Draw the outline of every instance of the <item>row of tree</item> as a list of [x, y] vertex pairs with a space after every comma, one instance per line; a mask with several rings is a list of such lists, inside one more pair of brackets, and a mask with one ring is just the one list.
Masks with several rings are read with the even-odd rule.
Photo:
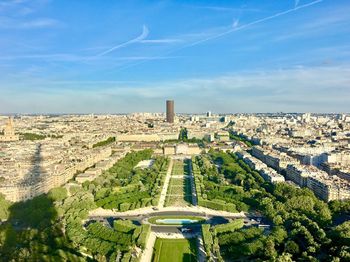
[[[136, 182], [140, 179], [138, 172], [142, 173], [141, 180], [144, 185], [154, 182], [154, 177], [145, 171], [134, 170], [134, 166], [142, 159], [148, 159], [152, 156], [150, 150], [129, 153], [126, 160], [120, 159], [121, 165], [116, 165], [111, 169], [119, 171], [105, 174], [106, 178], [105, 183], [90, 183], [83, 186], [75, 185], [66, 186], [69, 190], [63, 187], [52, 189], [49, 193], [34, 198], [25, 202], [11, 203], [0, 196], [0, 214], [3, 221], [0, 225], [0, 250], [1, 256], [0, 261], [116, 261], [116, 259], [127, 262], [136, 260], [137, 248], [144, 248], [150, 229], [149, 225], [135, 225], [130, 222], [117, 220], [112, 227], [98, 222], [90, 223], [88, 217], [89, 211], [98, 208], [95, 201], [105, 196], [100, 191], [108, 188], [109, 185], [126, 185], [130, 193], [141, 188]], [[155, 162], [152, 168], [162, 169], [167, 160], [163, 159]], [[154, 187], [141, 187], [144, 192]], [[127, 173], [124, 168], [127, 168]]]
[[168, 159], [163, 157], [155, 157], [153, 164], [150, 168], [141, 169], [135, 167], [140, 161], [152, 158], [152, 150], [142, 150], [144, 151], [133, 152], [128, 154], [111, 168], [93, 181], [84, 183], [83, 187], [88, 190], [94, 195], [95, 201], [98, 207], [102, 207], [108, 209], [114, 209], [122, 211], [126, 211], [151, 205], [157, 205], [164, 180], [168, 164]]
[[[222, 199], [228, 202], [235, 203], [237, 210], [248, 210], [255, 212], [262, 213], [272, 227], [272, 231], [266, 231], [256, 228], [243, 228], [237, 231], [217, 235], [222, 256], [232, 259], [254, 260], [305, 261], [345, 261], [350, 260], [350, 222], [343, 219], [350, 216], [350, 201], [334, 201], [326, 203], [317, 198], [311, 190], [298, 188], [286, 183], [273, 184], [265, 182], [256, 171], [252, 170], [234, 154], [217, 151], [210, 151], [205, 161], [202, 157], [196, 159], [203, 178], [199, 182], [203, 188], [202, 192], [206, 192], [207, 200]], [[237, 203], [243, 203], [242, 207]]]

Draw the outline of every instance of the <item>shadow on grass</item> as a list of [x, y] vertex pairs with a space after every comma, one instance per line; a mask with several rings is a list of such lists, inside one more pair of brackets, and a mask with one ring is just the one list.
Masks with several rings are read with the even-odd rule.
[[190, 178], [188, 177], [186, 177], [190, 175], [190, 170], [191, 166], [190, 159], [185, 159], [184, 161], [183, 168], [183, 172], [185, 177], [183, 179], [183, 191], [184, 193], [183, 200], [189, 204], [192, 204], [192, 191]]
[[197, 256], [198, 258], [198, 252], [197, 248], [196, 239], [189, 239], [190, 251], [190, 253], [187, 253], [183, 254], [182, 259], [182, 261], [187, 262], [191, 262], [198, 261]]
[[6, 223], [0, 226], [1, 244], [0, 250], [1, 256], [0, 261], [77, 261], [82, 260], [81, 256], [71, 245], [68, 240], [64, 235], [61, 224], [58, 220], [58, 215], [54, 205], [54, 200], [47, 195], [41, 195], [25, 202], [14, 203], [9, 210], [9, 217]]
[[188, 178], [184, 178], [183, 181], [183, 200], [189, 204], [192, 204], [192, 192], [190, 183], [190, 179]]

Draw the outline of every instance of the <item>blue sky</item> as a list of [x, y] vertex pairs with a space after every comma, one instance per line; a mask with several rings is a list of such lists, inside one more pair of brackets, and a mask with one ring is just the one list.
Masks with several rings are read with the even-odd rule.
[[0, 0], [0, 113], [87, 113], [164, 112], [165, 99], [174, 98], [177, 112], [204, 112], [208, 110], [215, 112], [350, 112], [350, 2], [346, 0], [273, 0], [190, 1], [142, 1], [58, 0]]

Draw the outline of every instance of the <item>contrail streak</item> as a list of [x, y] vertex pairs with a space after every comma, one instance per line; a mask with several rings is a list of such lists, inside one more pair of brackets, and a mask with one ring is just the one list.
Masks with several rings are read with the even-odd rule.
[[188, 47], [194, 46], [208, 41], [214, 39], [221, 37], [236, 31], [239, 31], [246, 28], [260, 23], [265, 22], [270, 20], [296, 11], [319, 3], [323, 1], [324, 0], [317, 0], [310, 3], [294, 7], [294, 8], [266, 17], [249, 23], [229, 30], [219, 34], [203, 39], [200, 40], [185, 46], [180, 49], [182, 49]]
[[232, 28], [237, 28], [239, 24], [239, 19], [236, 19], [233, 23]]
[[148, 36], [149, 32], [148, 28], [144, 25], [143, 26], [143, 30], [141, 34], [137, 37], [128, 41], [117, 45], [111, 48], [110, 48], [103, 52], [96, 55], [95, 57], [100, 57], [112, 52], [113, 51], [117, 49], [122, 48], [129, 45], [133, 43], [135, 43], [139, 42], [143, 40]]
[[[287, 11], [280, 12], [270, 16], [256, 20], [247, 24], [242, 25], [231, 29], [219, 34], [213, 35], [204, 39], [202, 39], [192, 43], [170, 51], [164, 54], [164, 55], [168, 55], [181, 50], [198, 45], [199, 44], [206, 42], [210, 40], [216, 39], [234, 32], [242, 30], [252, 26], [258, 24], [268, 21], [281, 16], [309, 7], [322, 2], [325, 0], [317, 0], [312, 2], [298, 6], [295, 6], [294, 8], [286, 10]], [[146, 61], [140, 61], [142, 62], [127, 65], [124, 67], [119, 68], [117, 71], [123, 70], [131, 67], [145, 63]]]

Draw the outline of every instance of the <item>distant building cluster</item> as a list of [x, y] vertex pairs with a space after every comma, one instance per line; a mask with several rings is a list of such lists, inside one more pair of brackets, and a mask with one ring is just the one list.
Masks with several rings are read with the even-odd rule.
[[60, 186], [66, 183], [78, 173], [109, 157], [112, 151], [110, 147], [81, 150], [73, 149], [63, 143], [52, 143], [43, 142], [39, 144], [33, 143], [26, 143], [26, 148], [24, 149], [12, 144], [12, 148], [8, 148], [1, 146], [1, 148], [6, 150], [2, 157], [0, 173], [3, 180], [0, 185], [0, 193], [4, 194], [7, 199], [11, 201], [23, 201], [47, 192], [52, 188]]
[[291, 157], [284, 154], [279, 155], [273, 150], [264, 149], [257, 146], [252, 148], [252, 155], [268, 166], [273, 168], [273, 169], [277, 174], [277, 171], [285, 175], [283, 176], [279, 174], [279, 176], [287, 179], [302, 187], [306, 187], [310, 189], [320, 198], [326, 201], [329, 201], [339, 199], [346, 199], [350, 198], [350, 184], [346, 181], [336, 176], [329, 175], [325, 172], [311, 165], [304, 165]]
[[235, 118], [235, 124], [233, 128], [235, 134], [256, 144], [250, 151], [252, 156], [273, 169], [287, 180], [291, 181], [301, 187], [306, 187], [310, 189], [320, 198], [326, 201], [348, 199], [350, 198], [350, 177], [349, 173], [350, 161], [350, 117], [343, 115], [313, 115], [309, 114], [297, 115], [290, 114], [288, 115], [266, 115], [240, 115]]
[[[179, 124], [175, 121], [171, 125], [164, 121], [164, 115], [160, 113], [136, 113], [125, 115], [64, 115], [42, 116], [19, 116], [15, 118], [0, 117], [0, 126], [5, 126], [0, 142], [0, 191], [7, 199], [15, 202], [22, 201], [47, 192], [52, 188], [60, 186], [70, 181], [81, 183], [93, 180], [100, 175], [128, 152], [150, 148], [154, 149], [155, 154], [168, 155], [176, 155], [199, 154], [200, 150], [197, 144], [179, 143], [166, 141], [176, 141], [179, 137], [179, 132], [183, 126], [187, 126], [191, 137], [197, 137], [201, 139], [208, 134], [212, 134], [222, 125], [203, 129], [202, 127], [205, 123], [193, 125], [189, 117], [179, 116]], [[33, 139], [21, 138], [15, 134], [15, 127], [23, 133], [34, 134]], [[100, 142], [106, 141], [110, 137], [116, 138], [114, 142], [106, 145], [98, 146]]]
[[163, 154], [166, 155], [198, 155], [202, 152], [197, 144], [193, 144], [179, 143], [180, 144], [176, 144], [164, 145], [163, 150]]
[[[112, 167], [119, 159], [125, 156], [125, 154], [129, 151], [126, 151], [122, 153], [118, 153], [111, 155], [111, 152], [109, 153], [99, 161], [95, 163], [93, 167], [88, 168], [82, 173], [77, 174], [75, 178], [75, 180], [79, 183], [83, 183], [86, 181], [92, 181], [100, 175], [105, 171]], [[109, 151], [110, 147], [106, 147], [107, 151]]]
[[250, 168], [257, 170], [264, 179], [269, 182], [273, 183], [284, 182], [285, 180], [284, 176], [280, 174], [274, 169], [269, 167], [268, 165], [256, 158], [251, 156], [251, 155], [244, 151], [237, 152], [237, 154]]
[[[216, 114], [209, 111], [202, 114], [176, 114], [175, 120], [174, 101], [166, 102], [166, 113], [138, 113], [115, 115], [72, 115], [18, 116], [14, 118], [0, 117], [0, 126], [4, 128], [0, 135], [0, 192], [12, 201], [26, 200], [69, 182], [80, 183], [94, 180], [128, 152], [152, 148], [155, 154], [169, 156], [195, 155], [213, 149], [236, 152], [243, 161], [252, 168], [258, 171], [265, 180], [274, 183], [286, 182], [311, 189], [317, 196], [326, 201], [350, 198], [350, 119], [349, 115], [279, 114]], [[187, 130], [185, 138], [178, 136], [183, 130]], [[21, 137], [14, 131], [21, 130]]]

